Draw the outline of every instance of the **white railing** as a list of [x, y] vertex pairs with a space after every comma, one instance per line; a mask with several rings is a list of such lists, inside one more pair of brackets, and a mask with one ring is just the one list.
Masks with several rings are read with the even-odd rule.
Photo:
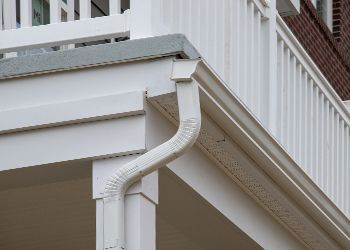
[[278, 15], [273, 16], [265, 4], [269, 1], [251, 0], [224, 0], [220, 1], [202, 0], [157, 0], [160, 7], [159, 16], [154, 17], [154, 28], [159, 34], [174, 33], [184, 33], [210, 65], [272, 134], [307, 174], [333, 201], [346, 215], [350, 217], [350, 198], [345, 192], [349, 189], [350, 177], [350, 141], [349, 128], [350, 120], [348, 112], [336, 93]]
[[[208, 0], [159, 0], [161, 6], [160, 11], [159, 22], [155, 22], [156, 29], [160, 34], [171, 33], [183, 33], [194, 45], [213, 68], [238, 95], [255, 114], [262, 121], [266, 120], [267, 107], [266, 102], [267, 88], [264, 74], [267, 70], [265, 61], [267, 57], [267, 38], [263, 33], [263, 27], [265, 22], [267, 22], [266, 16], [265, 1], [229, 0], [216, 1]], [[159, 24], [164, 25], [161, 28]]]
[[[80, 20], [74, 20], [75, 13], [74, 0], [67, 0], [67, 4], [61, 0], [49, 0], [50, 8], [50, 24], [37, 26], [32, 26], [32, 1], [24, 0], [20, 0], [20, 6], [16, 6], [16, 0], [0, 0], [0, 54], [7, 53], [6, 56], [13, 56], [13, 52], [16, 51], [48, 47], [78, 43], [129, 36], [129, 10], [121, 14], [121, 0], [109, 0], [109, 16], [91, 18], [91, 0], [79, 0], [79, 10]], [[19, 24], [16, 19], [16, 9], [19, 8], [20, 16]], [[67, 22], [62, 22], [62, 12], [66, 12]]]
[[[15, 51], [126, 36], [131, 35], [131, 39], [173, 33], [184, 33], [211, 66], [262, 123], [276, 138], [300, 166], [349, 218], [350, 216], [350, 196], [346, 195], [350, 181], [350, 117], [348, 111], [338, 96], [280, 17], [274, 15], [274, 6], [266, 6], [269, 1], [253, 0], [131, 0], [130, 5], [133, 17], [129, 25], [129, 11], [120, 14], [120, 0], [109, 0], [110, 16], [91, 18], [91, 0], [79, 0], [80, 20], [74, 20], [74, 0], [68, 0], [65, 6], [61, 0], [50, 0], [50, 24], [46, 25], [31, 27], [31, 7], [27, 0], [22, 0], [20, 8], [21, 18], [20, 28], [16, 29], [15, 0], [0, 0], [0, 5], [7, 10], [0, 13], [5, 13], [1, 26], [6, 30], [0, 31], [0, 54]], [[62, 23], [60, 19], [63, 8], [68, 15], [68, 22]]]
[[276, 137], [295, 160], [314, 181], [333, 201], [346, 215], [350, 218], [350, 197], [348, 193], [350, 180], [350, 117], [347, 109], [326, 79], [293, 35], [281, 18], [277, 16], [278, 50], [277, 54], [278, 60], [277, 80], [279, 85], [276, 112], [279, 123]]

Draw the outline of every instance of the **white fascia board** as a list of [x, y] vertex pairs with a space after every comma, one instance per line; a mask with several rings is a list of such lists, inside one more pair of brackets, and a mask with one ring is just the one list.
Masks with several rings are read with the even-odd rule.
[[[349, 221], [346, 217], [339, 209], [318, 187], [294, 161], [277, 141], [260, 123], [237, 97], [203, 60], [179, 60], [175, 62], [173, 70], [173, 79], [179, 76], [182, 79], [194, 78], [198, 82], [203, 95], [206, 95], [206, 101], [201, 101], [201, 107], [213, 120], [217, 121], [220, 127], [252, 158], [277, 184], [297, 205], [301, 207], [306, 214], [314, 219], [321, 227], [325, 231], [343, 247], [348, 248], [350, 243], [350, 238]], [[182, 64], [182, 63], [195, 70], [186, 76], [183, 72], [178, 72], [184, 67], [175, 64]]]
[[285, 16], [296, 15], [300, 13], [300, 0], [278, 0], [276, 1], [277, 9], [278, 11], [281, 16]]
[[133, 115], [144, 114], [144, 91], [133, 91], [135, 92], [121, 93], [112, 95], [76, 100], [68, 102], [61, 102], [15, 109], [0, 111], [0, 134], [10, 133], [23, 131], [41, 128], [59, 126], [78, 123], [117, 118]]
[[120, 118], [84, 123], [33, 130], [15, 133], [4, 134], [0, 136], [0, 171], [11, 169], [76, 160], [89, 159], [98, 159], [137, 153], [141, 153], [145, 151], [145, 115], [136, 115]]

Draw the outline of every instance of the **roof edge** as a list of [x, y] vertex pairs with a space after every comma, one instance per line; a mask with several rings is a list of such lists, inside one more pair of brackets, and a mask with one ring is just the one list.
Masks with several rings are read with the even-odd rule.
[[[213, 101], [213, 105], [217, 106], [222, 112], [210, 112], [216, 109], [205, 109], [208, 114], [221, 121], [220, 125], [228, 135], [235, 139], [238, 145], [252, 157], [259, 165], [292, 200], [301, 207], [304, 212], [320, 225], [322, 229], [330, 235], [339, 244], [346, 248], [350, 246], [349, 238], [350, 234], [348, 229], [349, 221], [344, 214], [320, 189], [306, 174], [280, 145], [276, 140], [251, 113], [239, 99], [216, 74], [205, 61], [201, 59], [195, 60], [177, 60], [179, 65], [174, 65], [173, 70], [173, 78], [192, 78], [196, 79], [202, 89]], [[184, 75], [182, 69], [186, 67], [194, 70], [187, 70]]]
[[57, 51], [33, 55], [23, 56], [4, 59], [0, 59], [0, 79], [2, 79], [61, 71], [89, 67], [132, 61], [156, 58], [167, 56], [177, 56], [181, 58], [188, 59], [200, 58], [200, 55], [191, 43], [187, 39], [183, 34], [173, 34], [169, 35], [131, 40], [114, 43], [97, 45], [67, 50]]

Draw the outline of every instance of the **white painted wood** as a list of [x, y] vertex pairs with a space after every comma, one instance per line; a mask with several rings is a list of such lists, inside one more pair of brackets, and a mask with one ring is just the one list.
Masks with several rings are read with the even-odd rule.
[[146, 198], [141, 194], [135, 194], [133, 195], [126, 195], [125, 206], [125, 227], [126, 245], [126, 249], [131, 250], [156, 250], [156, 205]]
[[20, 3], [20, 16], [21, 28], [24, 27], [28, 27], [32, 26], [32, 1], [25, 0], [21, 0]]
[[0, 171], [18, 168], [72, 160], [107, 157], [140, 152], [145, 151], [145, 119], [143, 115], [124, 118], [65, 126], [29, 131], [20, 133], [10, 134], [0, 136], [0, 151], [2, 156], [0, 159]]
[[110, 15], [120, 14], [121, 12], [121, 0], [109, 0], [109, 9]]
[[0, 31], [3, 30], [4, 26], [3, 28], [3, 0], [0, 0]]
[[129, 35], [129, 29], [127, 20], [128, 12], [123, 14], [82, 20], [71, 22], [57, 23], [33, 27], [29, 29], [22, 29], [1, 31], [0, 35], [7, 38], [0, 40], [0, 53], [8, 52], [16, 50], [21, 50], [45, 47], [50, 47], [64, 44], [85, 42]]
[[60, 23], [61, 21], [61, 1], [63, 0], [50, 0], [50, 22], [51, 24], [56, 23]]
[[[207, 159], [205, 155], [199, 151], [199, 149], [194, 147], [190, 152], [169, 164], [168, 167], [187, 184], [192, 188], [203, 198], [212, 205], [229, 220], [232, 222], [264, 248], [269, 249], [279, 249], [288, 246], [295, 249], [302, 248], [297, 241], [264, 210], [258, 206], [255, 202], [245, 194], [239, 186], [238, 186], [221, 171], [217, 165]], [[164, 118], [159, 116], [154, 110], [147, 110], [150, 124], [147, 131], [150, 139], [149, 141], [150, 147], [157, 145], [163, 141], [174, 133], [174, 128], [168, 125]]]
[[100, 120], [123, 117], [133, 115], [144, 114], [144, 93], [141, 91], [134, 91], [136, 92], [123, 93], [115, 95], [105, 96], [74, 101], [49, 104], [45, 105], [35, 106], [25, 108], [0, 111], [0, 134], [49, 127]]
[[[266, 68], [266, 58], [270, 57], [267, 49], [270, 37], [266, 35], [267, 19], [267, 9], [260, 0], [249, 1], [245, 0], [230, 1], [190, 0], [186, 1], [168, 0], [153, 1], [155, 6], [153, 10], [152, 34], [183, 33], [196, 47], [204, 58], [235, 92], [264, 124], [266, 124], [268, 115], [268, 109], [266, 104], [269, 99], [269, 87], [264, 85], [271, 80], [266, 78], [269, 72]], [[130, 10], [134, 12], [133, 5]], [[273, 8], [273, 1], [270, 7]], [[166, 26], [165, 30], [162, 26]]]
[[16, 1], [10, 0], [3, 0], [3, 15], [4, 29], [7, 30], [12, 29], [16, 29], [17, 25], [16, 24]]
[[[299, 121], [298, 114], [294, 111], [304, 112], [304, 133], [303, 131], [304, 142], [301, 146], [304, 152], [303, 160], [299, 164], [312, 179], [345, 214], [349, 217], [350, 213], [346, 208], [350, 202], [350, 198], [343, 195], [350, 180], [345, 174], [349, 164], [345, 162], [346, 143], [344, 141], [349, 139], [345, 132], [350, 126], [350, 118], [349, 113], [346, 107], [339, 97], [308, 55], [304, 50], [280, 17], [278, 17], [277, 31], [279, 38], [285, 45], [287, 53], [284, 53], [280, 48], [278, 51], [279, 58], [285, 56], [283, 63], [279, 68], [289, 69], [292, 64], [292, 71], [278, 72], [278, 79], [283, 86], [285, 82], [287, 86], [287, 92], [284, 97], [288, 98], [288, 106], [284, 111], [283, 115], [288, 117], [288, 119], [282, 119], [282, 130], [288, 131], [283, 134], [290, 137], [285, 139], [283, 137], [279, 140], [285, 147], [292, 157], [297, 160], [295, 153], [298, 148], [294, 141], [299, 132], [295, 130], [295, 121]], [[302, 90], [299, 95], [303, 96], [304, 102], [299, 102], [295, 97], [293, 91], [295, 78], [298, 74], [294, 71], [295, 57], [301, 66], [300, 70], [305, 72]]]
[[[158, 172], [156, 171], [144, 177], [139, 181], [131, 186], [126, 193], [125, 202], [125, 217], [126, 243], [127, 249], [143, 250], [144, 249], [155, 249], [155, 213], [156, 205], [158, 202]], [[103, 202], [102, 198], [107, 180], [114, 174], [116, 170], [132, 160], [136, 159], [140, 155], [135, 155], [121, 156], [116, 158], [102, 159], [93, 161], [93, 199], [97, 199], [96, 204], [98, 209], [96, 212], [96, 218], [97, 222], [96, 227], [96, 235], [97, 249], [103, 249], [104, 230], [103, 229]]]
[[102, 245], [104, 244], [103, 237], [103, 220], [104, 212], [103, 203], [103, 199], [96, 199], [96, 250], [104, 250], [104, 246]]
[[91, 0], [79, 0], [79, 10], [80, 20], [91, 18]]
[[152, 13], [157, 11], [157, 9], [153, 10], [152, 9], [152, 0], [130, 0], [130, 7], [131, 11], [130, 22], [130, 38], [132, 39], [136, 39], [149, 37], [153, 35], [152, 30]]
[[[74, 4], [75, 6], [74, 0], [67, 0], [67, 6], [66, 4], [67, 8], [66, 12], [67, 14], [67, 20], [68, 22], [73, 21], [75, 21], [75, 8]], [[67, 47], [67, 49], [71, 49], [75, 48], [75, 44], [68, 44]], [[64, 4], [63, 1], [62, 4]]]
[[173, 58], [160, 58], [157, 60], [152, 60], [140, 61], [95, 67], [88, 65], [85, 69], [75, 70], [68, 70], [63, 72], [42, 74], [29, 77], [19, 77], [11, 79], [2, 79], [0, 86], [0, 104], [1, 110], [10, 110], [19, 109], [27, 107], [38, 106], [55, 103], [68, 102], [84, 99], [94, 98], [98, 96], [107, 96], [113, 94], [117, 94], [138, 91], [144, 91], [150, 88], [160, 86], [169, 88], [159, 88], [157, 92], [159, 95], [168, 93], [169, 89], [174, 87], [174, 82], [170, 80], [169, 75], [171, 74]]
[[[13, 30], [17, 28], [16, 19], [16, 1], [12, 0], [2, 0], [3, 8], [3, 17], [2, 15], [3, 21], [3, 29], [6, 30]], [[8, 53], [4, 54], [5, 59], [6, 58], [9, 58], [17, 56], [17, 53], [11, 51], [7, 51], [11, 53]], [[0, 39], [0, 41], [4, 41], [4, 39]], [[5, 52], [1, 52], [1, 50], [0, 50], [0, 54]], [[1, 36], [4, 37], [6, 36]]]
[[[149, 250], [155, 249], [156, 232], [155, 227], [156, 220], [155, 216], [156, 212], [156, 205], [139, 193], [139, 194], [126, 195], [125, 200], [126, 211], [125, 215], [126, 233], [126, 242], [128, 249], [134, 249], [138, 250], [151, 249]], [[96, 199], [96, 250], [104, 250], [103, 241], [104, 236], [103, 225], [103, 218], [104, 214], [103, 203], [103, 199]]]
[[75, 11], [74, 0], [67, 0], [67, 20], [70, 21], [74, 21], [75, 19]]

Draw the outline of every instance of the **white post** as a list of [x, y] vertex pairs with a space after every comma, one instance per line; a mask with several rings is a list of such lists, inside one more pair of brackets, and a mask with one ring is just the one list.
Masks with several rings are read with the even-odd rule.
[[120, 14], [121, 12], [121, 0], [109, 0], [109, 11], [110, 11], [109, 15], [111, 15]]
[[60, 5], [61, 0], [50, 0], [50, 23], [57, 23], [61, 22], [61, 3]]
[[268, 119], [263, 119], [263, 123], [267, 126], [272, 134], [277, 138], [278, 134], [277, 133], [278, 129], [277, 128], [278, 123], [277, 119], [278, 109], [278, 84], [282, 84], [277, 82], [277, 44], [276, 21], [276, 16], [277, 12], [276, 5], [276, 0], [271, 0], [269, 4], [268, 12], [268, 19], [264, 22], [262, 26], [262, 30], [264, 35], [264, 54], [262, 58], [266, 58], [267, 62], [264, 71], [263, 81], [268, 84], [267, 102], [268, 111], [267, 109], [262, 116]]
[[20, 3], [20, 15], [21, 27], [28, 27], [32, 26], [32, 1], [25, 0], [21, 0]]
[[[158, 204], [158, 172], [156, 171], [145, 177], [130, 187], [126, 194], [125, 201], [125, 229], [126, 249], [131, 250], [144, 250], [142, 249], [152, 250], [156, 250], [156, 204]], [[132, 155], [128, 156], [124, 156], [108, 159], [97, 160], [93, 161], [93, 198], [96, 199], [96, 250], [105, 250], [104, 245], [104, 240], [105, 236], [113, 232], [108, 232], [108, 228], [105, 228], [103, 224], [104, 219], [103, 196], [106, 181], [118, 168], [123, 166], [128, 162], [136, 159], [140, 155]]]
[[3, 6], [3, 0], [0, 0], [0, 31], [3, 30], [3, 20], [2, 22], [3, 19], [2, 14], [3, 10], [2, 12]]
[[67, 0], [67, 21], [74, 21], [75, 19], [75, 11], [74, 0]]
[[[67, 0], [67, 19], [68, 23], [70, 21], [74, 21], [75, 19], [75, 11], [74, 0]], [[67, 47], [67, 49], [71, 49], [75, 48], [75, 44], [69, 44]]]
[[80, 16], [80, 20], [85, 19], [91, 18], [91, 0], [79, 0]]
[[131, 17], [130, 24], [130, 39], [136, 39], [150, 37], [152, 36], [152, 0], [130, 0]]
[[[15, 29], [17, 28], [16, 21], [16, 1], [12, 0], [3, 0], [3, 13], [4, 29], [6, 30], [11, 29]], [[17, 56], [17, 52], [11, 52], [9, 53], [4, 54], [5, 59], [6, 58], [8, 58]]]

